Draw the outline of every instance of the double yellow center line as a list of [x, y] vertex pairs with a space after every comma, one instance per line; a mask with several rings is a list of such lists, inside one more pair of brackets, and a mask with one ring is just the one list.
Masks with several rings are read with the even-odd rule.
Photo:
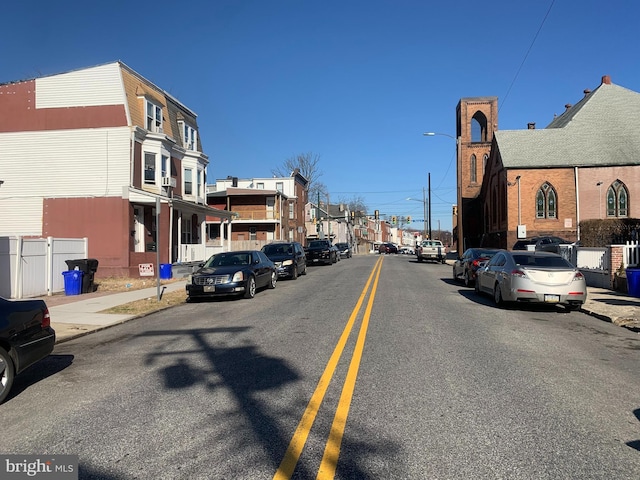
[[317, 479], [330, 479], [334, 477], [345, 427], [364, 347], [371, 312], [384, 257], [380, 256], [376, 263], [354, 308], [324, 371], [296, 429], [278, 469], [274, 476], [274, 480], [288, 480], [292, 476], [331, 380], [335, 373], [337, 366], [370, 287], [373, 281], [373, 285], [367, 304], [353, 354], [339, 401], [318, 473]]

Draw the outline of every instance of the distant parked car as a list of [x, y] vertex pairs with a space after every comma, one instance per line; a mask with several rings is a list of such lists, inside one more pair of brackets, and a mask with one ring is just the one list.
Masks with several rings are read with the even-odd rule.
[[398, 252], [398, 246], [392, 243], [382, 243], [379, 247], [379, 253], [384, 254], [390, 254], [394, 253], [397, 254]]
[[41, 300], [26, 300], [12, 301], [0, 297], [0, 402], [4, 401], [9, 394], [16, 376], [38, 361], [48, 356], [53, 350], [55, 343], [55, 331], [51, 328], [49, 311], [45, 302]]
[[513, 245], [512, 250], [525, 250], [546, 251], [556, 253], [560, 252], [559, 246], [562, 244], [572, 244], [573, 242], [554, 236], [540, 236], [536, 237], [533, 237], [529, 239], [523, 239], [519, 240]]
[[495, 249], [471, 248], [465, 251], [462, 256], [456, 259], [453, 265], [453, 279], [458, 280], [463, 279], [464, 285], [468, 287], [473, 285], [476, 279], [476, 272], [481, 262], [487, 261], [499, 250]]
[[286, 277], [295, 280], [300, 275], [306, 275], [306, 256], [303, 248], [301, 244], [297, 242], [275, 242], [263, 246], [261, 250], [270, 260], [274, 262], [279, 277]]
[[581, 272], [561, 256], [555, 253], [538, 251], [510, 251], [502, 250], [497, 253], [485, 264], [478, 269], [475, 289], [477, 293], [486, 293], [492, 295], [497, 306], [507, 302], [513, 302], [555, 304], [563, 305], [567, 310], [578, 310], [587, 298], [587, 290], [585, 278]]
[[399, 252], [400, 254], [413, 255], [415, 254], [415, 251], [413, 247], [409, 246], [402, 246], [400, 247], [399, 248]]
[[324, 240], [311, 240], [305, 249], [307, 262], [307, 265], [319, 264], [320, 263], [331, 265], [337, 262], [337, 249], [328, 240]]
[[339, 242], [335, 244], [339, 252], [340, 257], [345, 258], [351, 258], [352, 256], [352, 251], [351, 247], [348, 243], [344, 242]]
[[275, 288], [278, 276], [275, 265], [263, 252], [255, 250], [248, 250], [220, 253], [212, 256], [195, 272], [190, 276], [186, 285], [186, 289], [189, 301], [195, 298], [210, 297], [230, 295], [242, 295], [248, 299], [254, 298], [257, 289], [262, 287]]

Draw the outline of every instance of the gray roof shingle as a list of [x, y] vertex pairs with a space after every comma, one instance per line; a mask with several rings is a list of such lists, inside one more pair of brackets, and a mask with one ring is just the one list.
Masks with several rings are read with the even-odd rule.
[[615, 166], [640, 164], [640, 94], [614, 84], [603, 83], [579, 102], [553, 121], [544, 129], [495, 131], [495, 138], [504, 166], [508, 168], [540, 168], [576, 166]]

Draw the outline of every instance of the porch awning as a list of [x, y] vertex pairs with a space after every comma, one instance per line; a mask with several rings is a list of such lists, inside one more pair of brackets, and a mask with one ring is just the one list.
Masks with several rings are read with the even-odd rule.
[[129, 200], [133, 202], [154, 205], [159, 197], [161, 203], [168, 204], [172, 204], [176, 207], [196, 213], [200, 213], [205, 215], [218, 217], [222, 219], [232, 220], [238, 217], [238, 213], [231, 211], [221, 210], [204, 205], [186, 201], [181, 199], [177, 199], [155, 194], [130, 187], [129, 190]]

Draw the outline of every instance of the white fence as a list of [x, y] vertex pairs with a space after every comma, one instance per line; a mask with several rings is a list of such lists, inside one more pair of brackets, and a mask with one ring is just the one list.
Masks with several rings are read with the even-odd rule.
[[66, 239], [49, 237], [42, 238], [0, 237], [0, 296], [7, 298], [22, 298], [49, 295], [59, 292], [64, 291], [64, 278], [61, 272], [69, 270], [65, 261], [86, 258], [88, 254], [88, 239]]
[[625, 268], [628, 266], [640, 266], [640, 245], [638, 241], [630, 242], [629, 241], [624, 245], [623, 252], [623, 267]]

